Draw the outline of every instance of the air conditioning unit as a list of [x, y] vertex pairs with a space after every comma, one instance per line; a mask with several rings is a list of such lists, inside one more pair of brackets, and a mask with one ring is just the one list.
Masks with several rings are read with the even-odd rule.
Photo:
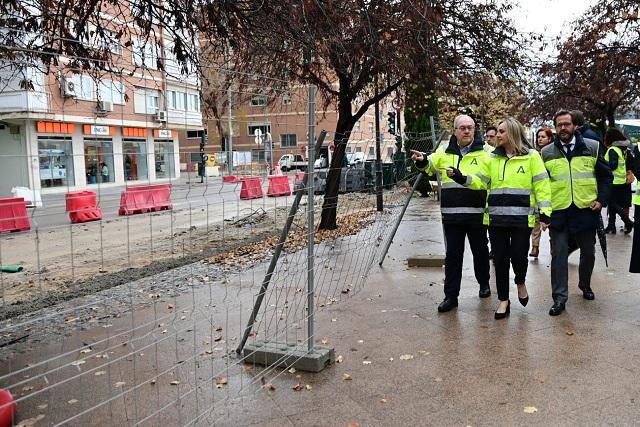
[[61, 91], [63, 96], [66, 97], [70, 97], [75, 98], [77, 95], [76, 87], [74, 82], [68, 79], [62, 77], [61, 82]]
[[167, 122], [167, 112], [161, 110], [157, 112], [155, 117], [156, 121], [161, 122]]
[[111, 112], [115, 109], [114, 108], [113, 102], [100, 100], [97, 107], [99, 111], [106, 112]]

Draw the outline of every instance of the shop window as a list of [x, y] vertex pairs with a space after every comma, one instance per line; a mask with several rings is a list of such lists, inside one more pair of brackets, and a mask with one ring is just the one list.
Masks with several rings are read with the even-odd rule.
[[74, 180], [73, 157], [71, 139], [70, 137], [40, 136], [38, 140], [40, 181], [43, 188], [73, 186], [75, 181]]
[[134, 139], [123, 139], [123, 159], [124, 177], [125, 181], [139, 181], [148, 179], [147, 157], [146, 142], [147, 141]]
[[95, 184], [115, 182], [113, 148], [113, 143], [111, 138], [84, 138], [85, 167], [87, 184]]
[[370, 146], [368, 152], [369, 150], [369, 156], [372, 157], [375, 155], [375, 148], [372, 146]]
[[156, 140], [154, 144], [155, 169], [156, 173], [156, 178], [160, 179], [163, 178], [175, 178], [175, 169], [174, 146], [173, 140]]
[[394, 148], [392, 147], [388, 147], [387, 150], [387, 159], [389, 159], [389, 160], [393, 158]]

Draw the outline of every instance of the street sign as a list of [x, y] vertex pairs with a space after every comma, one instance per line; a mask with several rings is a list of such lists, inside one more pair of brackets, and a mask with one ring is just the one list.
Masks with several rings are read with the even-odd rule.
[[404, 106], [404, 101], [401, 97], [397, 96], [394, 99], [393, 97], [392, 104], [393, 108], [399, 111], [400, 109], [401, 111]]
[[263, 139], [264, 137], [262, 132], [260, 129], [256, 129], [254, 132], [255, 142], [257, 145], [261, 145], [263, 143]]

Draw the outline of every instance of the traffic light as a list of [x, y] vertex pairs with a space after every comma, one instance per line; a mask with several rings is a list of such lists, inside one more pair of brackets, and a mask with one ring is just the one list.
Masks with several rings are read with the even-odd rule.
[[388, 132], [394, 135], [395, 135], [396, 131], [396, 112], [388, 112]]

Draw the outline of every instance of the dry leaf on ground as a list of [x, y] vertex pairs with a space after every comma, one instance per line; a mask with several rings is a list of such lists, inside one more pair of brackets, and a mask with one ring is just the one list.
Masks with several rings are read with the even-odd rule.
[[400, 360], [410, 360], [414, 359], [414, 356], [410, 354], [405, 354], [400, 356]]
[[352, 376], [350, 374], [346, 373], [344, 373], [343, 376], [343, 380], [348, 381], [352, 380]]
[[524, 407], [524, 412], [528, 414], [532, 414], [536, 412], [537, 412], [537, 408], [532, 406], [526, 406], [528, 407]]

